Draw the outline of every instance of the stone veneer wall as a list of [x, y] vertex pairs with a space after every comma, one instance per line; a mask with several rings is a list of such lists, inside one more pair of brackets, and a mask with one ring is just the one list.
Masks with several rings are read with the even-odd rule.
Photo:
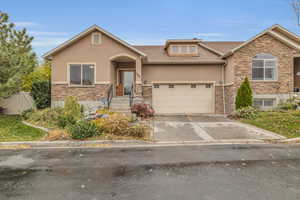
[[[232, 85], [228, 85], [224, 87], [225, 105], [225, 114], [229, 114], [233, 112], [234, 111], [234, 107], [231, 105], [234, 105], [234, 98], [235, 94], [234, 94]], [[223, 93], [223, 87], [221, 86], [215, 86], [215, 113], [218, 114], [224, 114]]]
[[65, 98], [69, 96], [73, 96], [77, 98], [79, 102], [80, 101], [99, 101], [101, 98], [106, 97], [109, 84], [98, 84], [94, 86], [88, 87], [76, 87], [72, 86], [70, 87], [66, 84], [52, 84], [51, 91], [51, 100], [54, 101], [64, 101]]
[[[294, 84], [294, 55], [298, 53], [293, 49], [269, 35], [263, 35], [250, 43], [246, 45], [232, 55], [229, 59], [230, 66], [226, 67], [233, 67], [234, 71], [234, 83], [230, 91], [226, 92], [227, 106], [228, 113], [232, 113], [234, 110], [234, 99], [237, 90], [246, 76], [249, 78], [251, 86], [253, 90], [254, 95], [257, 94], [288, 94], [289, 92], [293, 92]], [[252, 58], [256, 55], [261, 53], [267, 53], [271, 54], [277, 58], [277, 68], [278, 80], [274, 81], [251, 81], [252, 73]]]

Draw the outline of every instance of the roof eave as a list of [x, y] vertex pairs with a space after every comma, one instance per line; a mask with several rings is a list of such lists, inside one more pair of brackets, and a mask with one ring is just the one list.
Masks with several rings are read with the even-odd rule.
[[50, 56], [61, 50], [69, 45], [73, 44], [75, 42], [86, 35], [95, 30], [97, 30], [103, 33], [109, 37], [115, 40], [132, 50], [137, 53], [143, 57], [146, 57], [146, 54], [137, 49], [133, 47], [128, 43], [115, 36], [109, 32], [103, 29], [96, 25], [93, 25], [82, 32], [76, 35], [72, 38], [63, 43], [55, 48], [49, 51], [43, 55], [41, 56], [45, 59], [51, 59]]
[[225, 64], [226, 61], [224, 60], [213, 60], [209, 61], [146, 61], [142, 63], [145, 64], [151, 64], [155, 65], [160, 64]]
[[[277, 24], [274, 25], [260, 33], [253, 37], [248, 40], [237, 47], [231, 50], [223, 55], [222, 58], [225, 58], [232, 55], [233, 54], [238, 50], [246, 45], [250, 43], [261, 36], [265, 34], [269, 34], [273, 36], [274, 37], [275, 37], [272, 30], [276, 28], [278, 28], [286, 32], [286, 34], [290, 34], [294, 36], [294, 37], [298, 37], [300, 40], [299, 36], [296, 35], [288, 31], [288, 30]], [[295, 47], [295, 45], [287, 44], [287, 45]], [[275, 38], [279, 39], [278, 37]]]

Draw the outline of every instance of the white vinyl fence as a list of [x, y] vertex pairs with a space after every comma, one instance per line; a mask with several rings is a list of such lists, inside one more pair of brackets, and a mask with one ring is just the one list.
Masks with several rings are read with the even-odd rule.
[[5, 108], [5, 114], [10, 114], [12, 115], [17, 114], [21, 114], [24, 110], [32, 108], [35, 108], [34, 101], [32, 97], [30, 96], [29, 92], [20, 92], [8, 98], [3, 100], [0, 100], [0, 106]]

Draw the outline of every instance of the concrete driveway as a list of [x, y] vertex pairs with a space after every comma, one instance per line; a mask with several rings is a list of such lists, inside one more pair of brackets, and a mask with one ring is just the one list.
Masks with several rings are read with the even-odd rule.
[[179, 115], [177, 116], [156, 116], [154, 120], [153, 126], [154, 130], [153, 136], [155, 141], [161, 142], [174, 141], [206, 141], [229, 140], [238, 140], [261, 139], [282, 139], [283, 137], [271, 132], [252, 126], [228, 119], [228, 118], [222, 116], [204, 115]]

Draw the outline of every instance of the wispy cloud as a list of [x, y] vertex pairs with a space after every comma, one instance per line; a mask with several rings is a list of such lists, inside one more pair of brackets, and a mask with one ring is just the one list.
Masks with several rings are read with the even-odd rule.
[[33, 27], [38, 25], [38, 23], [34, 22], [24, 21], [20, 21], [18, 22], [14, 22], [14, 24], [18, 27]]
[[204, 37], [221, 37], [225, 36], [225, 34], [219, 33], [198, 33], [197, 36]]
[[39, 31], [28, 31], [29, 34], [36, 36], [65, 36], [69, 34], [66, 32], [55, 32]]
[[40, 38], [36, 39], [32, 42], [32, 46], [37, 47], [51, 47], [61, 44], [67, 40], [69, 38], [59, 37], [43, 37], [45, 38]]

